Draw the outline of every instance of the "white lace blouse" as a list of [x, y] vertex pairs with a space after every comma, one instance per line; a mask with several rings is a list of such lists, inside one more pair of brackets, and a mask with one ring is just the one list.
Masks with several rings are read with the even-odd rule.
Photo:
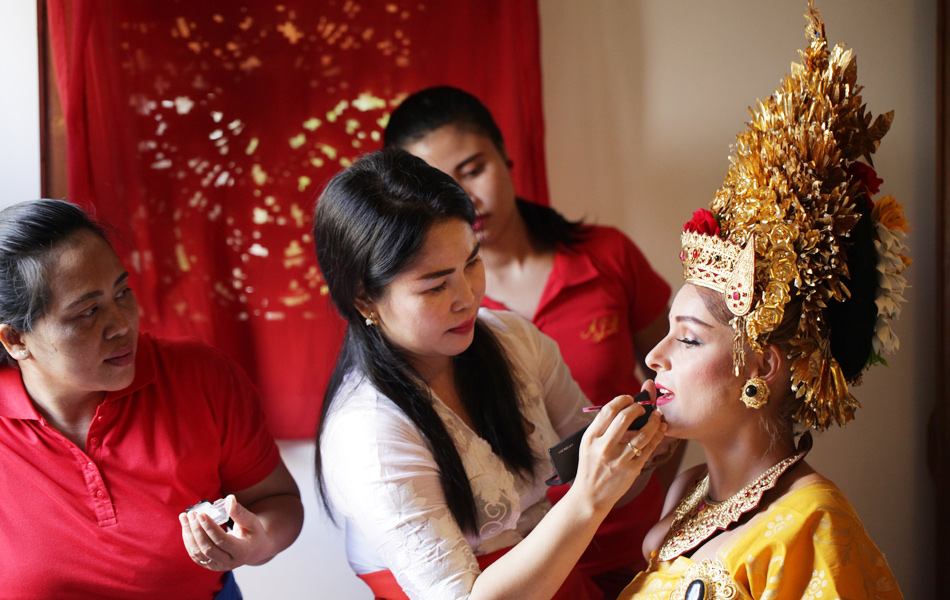
[[345, 520], [348, 562], [359, 575], [389, 568], [410, 599], [467, 599], [480, 570], [474, 557], [515, 544], [528, 534], [549, 509], [544, 480], [554, 474], [547, 455], [548, 447], [587, 424], [593, 418], [580, 410], [588, 403], [561, 358], [557, 344], [515, 313], [480, 310], [479, 319], [490, 326], [504, 346], [523, 391], [523, 416], [533, 427], [528, 443], [541, 462], [535, 481], [526, 481], [508, 470], [502, 460], [493, 453], [490, 446], [439, 400], [434, 403], [457, 447], [474, 493], [479, 527], [477, 535], [463, 534], [450, 514], [440, 484], [438, 468], [419, 431], [401, 411], [358, 373], [351, 373], [340, 388], [334, 406], [327, 416], [321, 444], [327, 493], [336, 515]]

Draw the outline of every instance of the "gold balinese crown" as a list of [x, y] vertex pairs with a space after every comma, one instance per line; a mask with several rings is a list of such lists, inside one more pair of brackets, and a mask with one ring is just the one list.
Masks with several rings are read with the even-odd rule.
[[713, 235], [708, 235], [687, 231], [682, 234], [683, 255], [681, 254], [686, 282], [716, 290], [723, 294], [730, 312], [736, 316], [742, 316], [748, 313], [752, 305], [754, 286], [754, 241], [741, 246]]
[[[737, 374], [744, 361], [745, 343], [761, 354], [770, 334], [782, 321], [792, 295], [802, 298], [801, 314], [789, 353], [792, 364], [791, 385], [801, 403], [793, 417], [798, 421], [823, 430], [833, 421], [842, 426], [851, 420], [858, 405], [831, 350], [827, 306], [849, 298], [847, 255], [849, 234], [863, 214], [870, 212], [878, 255], [878, 325], [870, 364], [882, 362], [880, 354], [897, 348], [886, 322], [898, 315], [905, 283], [900, 271], [909, 263], [903, 241], [906, 225], [901, 206], [888, 196], [868, 210], [879, 183], [871, 166], [871, 156], [890, 127], [893, 111], [873, 119], [864, 107], [856, 81], [857, 66], [851, 51], [839, 45], [829, 52], [821, 15], [810, 0], [806, 29], [809, 45], [775, 94], [751, 111], [749, 128], [737, 136], [729, 171], [708, 211], [698, 211], [684, 229], [681, 254], [686, 282], [720, 291], [734, 317], [731, 323], [735, 330], [734, 359]], [[859, 383], [859, 375], [849, 382]]]

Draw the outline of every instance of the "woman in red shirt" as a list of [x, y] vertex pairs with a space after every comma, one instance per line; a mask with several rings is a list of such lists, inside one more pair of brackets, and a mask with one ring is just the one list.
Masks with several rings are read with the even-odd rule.
[[[241, 598], [230, 570], [242, 564], [264, 564], [296, 539], [304, 517], [298, 490], [265, 426], [254, 386], [236, 364], [218, 351], [197, 342], [159, 340], [140, 332], [138, 307], [125, 270], [101, 228], [77, 206], [56, 199], [19, 203], [0, 212], [0, 447], [0, 582], [0, 598]], [[193, 504], [222, 497], [233, 526], [228, 531], [202, 512], [182, 512]]]

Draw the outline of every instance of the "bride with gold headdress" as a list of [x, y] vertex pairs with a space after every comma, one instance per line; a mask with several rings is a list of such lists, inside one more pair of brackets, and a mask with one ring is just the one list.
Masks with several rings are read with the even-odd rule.
[[848, 388], [859, 384], [862, 372], [898, 346], [887, 322], [898, 316], [905, 282], [901, 273], [909, 262], [903, 240], [907, 226], [901, 206], [889, 196], [874, 200], [880, 184], [870, 159], [891, 124], [892, 112], [873, 118], [865, 110], [856, 81], [856, 59], [842, 45], [828, 50], [822, 18], [810, 0], [806, 31], [809, 45], [780, 87], [767, 101], [758, 103], [748, 130], [738, 136], [731, 167], [709, 210], [698, 210], [684, 228], [681, 257], [686, 282], [671, 304], [669, 333], [646, 358], [656, 373], [657, 403], [669, 425], [668, 436], [696, 440], [703, 448], [707, 462], [681, 474], [670, 490], [662, 518], [643, 542], [651, 565], [626, 588], [620, 598], [707, 599], [758, 598], [902, 598], [886, 561], [840, 490], [803, 461], [812, 443], [807, 428], [821, 429], [850, 422], [859, 404]]

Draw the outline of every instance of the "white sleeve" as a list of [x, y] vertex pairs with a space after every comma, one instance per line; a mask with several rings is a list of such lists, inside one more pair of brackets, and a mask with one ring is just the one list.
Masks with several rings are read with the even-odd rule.
[[545, 403], [552, 424], [562, 439], [589, 424], [594, 415], [583, 413], [582, 408], [591, 404], [574, 379], [569, 368], [562, 358], [558, 345], [554, 340], [538, 330], [539, 344], [539, 376], [543, 383]]
[[592, 405], [574, 379], [568, 366], [563, 360], [557, 343], [524, 318], [516, 314], [490, 311], [501, 327], [509, 329], [515, 341], [509, 340], [509, 344], [518, 344], [513, 347], [509, 346], [509, 359], [538, 380], [545, 405], [551, 424], [561, 439], [573, 433], [590, 423], [593, 418], [592, 414], [582, 413], [582, 407]]
[[384, 397], [369, 403], [359, 400], [355, 409], [346, 406], [350, 397], [335, 414], [331, 414], [321, 441], [325, 466], [325, 481], [332, 504], [338, 513], [345, 515], [378, 554], [408, 596], [414, 600], [468, 599], [479, 569], [471, 547], [449, 511], [441, 488], [438, 468], [421, 435], [412, 423]]

